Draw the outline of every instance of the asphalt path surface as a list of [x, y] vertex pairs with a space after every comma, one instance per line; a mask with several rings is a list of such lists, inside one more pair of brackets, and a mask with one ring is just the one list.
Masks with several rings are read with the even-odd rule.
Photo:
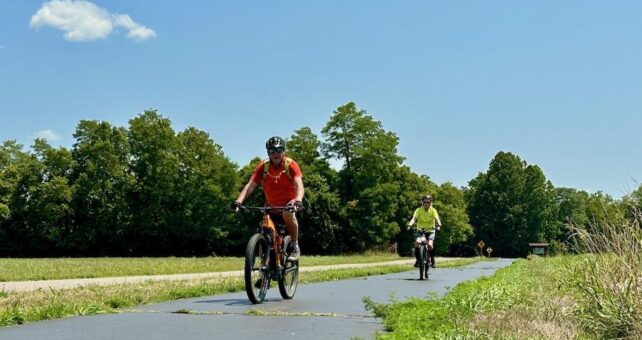
[[[388, 303], [392, 296], [402, 300], [409, 297], [425, 297], [432, 293], [441, 296], [461, 282], [491, 275], [498, 269], [509, 265], [514, 261], [508, 258], [489, 262], [481, 262], [459, 268], [438, 268], [431, 270], [430, 280], [419, 281], [417, 269], [407, 272], [336, 281], [300, 285], [293, 300], [282, 300], [275, 284], [268, 292], [267, 298], [263, 304], [251, 305], [244, 292], [233, 293], [180, 300], [164, 303], [140, 306], [129, 312], [68, 318], [34, 323], [0, 329], [0, 339], [161, 339], [324, 339], [350, 339], [355, 337], [371, 339], [384, 330], [380, 320], [364, 309], [362, 298], [366, 296], [377, 302]], [[261, 316], [247, 314], [253, 309], [262, 312]]]

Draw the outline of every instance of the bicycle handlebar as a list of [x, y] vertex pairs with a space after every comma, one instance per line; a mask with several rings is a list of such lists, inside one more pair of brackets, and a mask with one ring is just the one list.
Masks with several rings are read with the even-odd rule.
[[[412, 225], [414, 226], [408, 227], [409, 230], [416, 231], [420, 231], [426, 233], [427, 233], [427, 229], [425, 228], [419, 228], [415, 226], [417, 225]], [[433, 230], [434, 232], [439, 231], [440, 227], [438, 227], [436, 226]]]
[[261, 211], [262, 213], [266, 213], [272, 210], [281, 211], [295, 212], [298, 211], [295, 207], [296, 206], [279, 206], [275, 207], [263, 206], [249, 206], [241, 205], [240, 207], [239, 205], [239, 210], [244, 212], [248, 212], [253, 209]]

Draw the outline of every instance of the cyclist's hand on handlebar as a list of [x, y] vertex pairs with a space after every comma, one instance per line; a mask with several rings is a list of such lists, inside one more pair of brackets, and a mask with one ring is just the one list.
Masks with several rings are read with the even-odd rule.
[[286, 208], [290, 211], [298, 211], [303, 210], [303, 205], [301, 201], [297, 201], [293, 200], [286, 204]]
[[441, 226], [437, 226], [436, 229], [436, 231], [440, 231]]
[[231, 204], [230, 208], [231, 206], [231, 208], [234, 212], [238, 212], [238, 211], [242, 204], [240, 203], [242, 202], [235, 201]]

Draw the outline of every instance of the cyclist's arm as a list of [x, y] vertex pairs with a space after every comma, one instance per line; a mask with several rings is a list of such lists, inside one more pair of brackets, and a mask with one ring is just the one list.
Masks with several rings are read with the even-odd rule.
[[302, 201], [303, 199], [305, 190], [304, 189], [304, 185], [301, 176], [296, 176], [292, 179], [294, 180], [294, 184], [296, 188], [296, 196], [295, 201]]
[[257, 183], [250, 179], [246, 185], [244, 187], [238, 197], [236, 201], [242, 203], [245, 199], [247, 197], [252, 193], [257, 186]]
[[438, 212], [435, 217], [436, 225], [437, 228], [441, 228], [441, 224], [442, 225]]
[[408, 229], [416, 223], [416, 218], [417, 214], [415, 210], [415, 214], [414, 212], [413, 215], [411, 219], [408, 223]]

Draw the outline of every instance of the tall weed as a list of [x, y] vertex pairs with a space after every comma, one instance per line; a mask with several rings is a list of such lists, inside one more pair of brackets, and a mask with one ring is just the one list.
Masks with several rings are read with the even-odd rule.
[[576, 301], [575, 314], [582, 326], [589, 332], [597, 334], [601, 337], [614, 338], [636, 337], [642, 334], [642, 231], [640, 227], [642, 219], [640, 211], [634, 211], [634, 218], [620, 226], [610, 223], [593, 223], [586, 227], [572, 226], [574, 233], [574, 245], [577, 251], [585, 254], [580, 261], [574, 261], [567, 264], [565, 286], [573, 295]]

